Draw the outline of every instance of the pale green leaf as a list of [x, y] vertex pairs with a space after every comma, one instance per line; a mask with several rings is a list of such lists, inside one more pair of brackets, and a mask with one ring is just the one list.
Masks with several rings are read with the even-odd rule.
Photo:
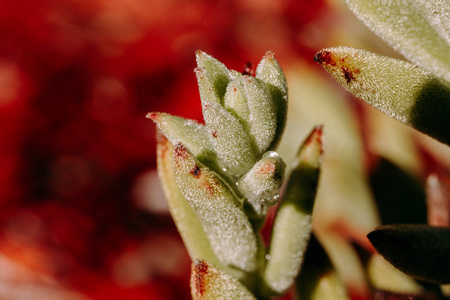
[[210, 140], [210, 134], [204, 125], [200, 124], [193, 120], [185, 119], [181, 117], [175, 116], [165, 113], [160, 113], [155, 112], [147, 114], [147, 117], [154, 121], [162, 132], [169, 140], [174, 145], [180, 142], [187, 147], [192, 154], [203, 163], [208, 165], [210, 167], [217, 164], [215, 152]]
[[256, 297], [241, 283], [221, 270], [216, 268], [210, 263], [205, 260], [197, 260], [192, 265], [191, 277], [190, 281], [192, 297], [195, 300], [256, 300]]
[[218, 266], [222, 265], [214, 253], [208, 240], [206, 234], [200, 221], [188, 202], [181, 192], [175, 180], [175, 176], [173, 170], [173, 152], [174, 148], [173, 144], [169, 141], [159, 132], [157, 136], [157, 161], [158, 173], [171, 214], [178, 229], [188, 252], [192, 260], [197, 259], [205, 259]]
[[345, 88], [355, 95], [388, 115], [425, 133], [446, 144], [450, 144], [450, 85], [432, 74], [419, 67], [405, 61], [382, 56], [367, 51], [344, 47], [338, 47], [320, 50], [314, 58]]
[[271, 151], [265, 153], [260, 161], [257, 162], [247, 173], [242, 176], [238, 182], [238, 188], [247, 199], [255, 211], [259, 215], [264, 215], [268, 207], [275, 205], [278, 201], [279, 197], [279, 190], [283, 182], [285, 170], [285, 164], [281, 157], [275, 152]]
[[250, 115], [250, 120], [248, 121], [250, 125], [250, 133], [254, 139], [259, 155], [265, 152], [271, 144], [275, 136], [277, 128], [277, 107], [271, 96], [270, 92], [263, 81], [251, 76], [245, 75], [243, 78], [243, 84], [248, 103]]
[[256, 71], [256, 78], [260, 79], [265, 82], [270, 93], [276, 109], [277, 115], [277, 124], [275, 136], [268, 150], [275, 149], [279, 142], [283, 133], [286, 121], [288, 97], [287, 81], [283, 72], [280, 66], [274, 57], [274, 53], [269, 51], [263, 58], [258, 65]]
[[197, 64], [196, 73], [200, 92], [200, 96], [202, 101], [211, 102], [216, 102], [221, 103], [225, 93], [227, 85], [230, 81], [230, 73], [226, 66], [218, 60], [202, 51], [198, 50], [196, 53], [196, 58]]
[[202, 224], [214, 252], [223, 264], [233, 266], [242, 270], [249, 272], [253, 271], [256, 267], [257, 240], [251, 225], [241, 207], [241, 204], [223, 182], [219, 178], [215, 173], [195, 159], [182, 144], [176, 144], [173, 154], [174, 157], [173, 166], [176, 181], [182, 193], [189, 203], [201, 221]]
[[239, 175], [250, 169], [256, 160], [255, 154], [252, 146], [252, 142], [242, 123], [222, 106], [217, 103], [203, 103], [203, 116], [207, 127], [210, 133], [210, 139], [216, 153], [227, 172], [234, 175]]
[[281, 202], [274, 222], [270, 244], [269, 257], [264, 274], [265, 282], [270, 289], [279, 294], [285, 293], [294, 281], [300, 270], [306, 248], [310, 237], [312, 226], [312, 212], [318, 184], [321, 162], [323, 153], [322, 148], [322, 127], [316, 127], [309, 136], [300, 148], [293, 165], [293, 168], [288, 180], [284, 196]]
[[370, 28], [378, 35], [390, 43], [390, 45], [402, 54], [409, 60], [424, 68], [438, 76], [450, 82], [450, 41], [449, 37], [450, 19], [450, 2], [447, 0], [420, 0], [416, 1], [396, 0], [347, 0], [350, 9]]

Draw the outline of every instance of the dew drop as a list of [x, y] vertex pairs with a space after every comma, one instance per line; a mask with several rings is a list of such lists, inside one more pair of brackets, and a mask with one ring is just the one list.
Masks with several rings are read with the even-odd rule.
[[270, 260], [271, 259], [271, 255], [270, 254], [266, 254], [265, 257], [266, 260]]
[[277, 192], [277, 194], [272, 196], [266, 197], [261, 199], [263, 204], [270, 207], [271, 206], [275, 205], [278, 201], [280, 197], [280, 196]]

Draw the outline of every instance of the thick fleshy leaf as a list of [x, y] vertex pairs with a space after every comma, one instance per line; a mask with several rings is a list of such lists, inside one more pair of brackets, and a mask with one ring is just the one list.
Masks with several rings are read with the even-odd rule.
[[203, 163], [209, 166], [217, 166], [217, 161], [215, 153], [209, 137], [210, 135], [208, 131], [204, 125], [200, 124], [193, 120], [185, 119], [181, 117], [175, 116], [165, 113], [152, 112], [152, 113], [147, 114], [147, 118], [151, 119], [156, 123], [158, 127], [170, 142], [175, 145], [180, 142], [188, 148], [195, 157]]
[[322, 157], [323, 153], [322, 146], [322, 127], [319, 126], [314, 129], [298, 151], [291, 173], [289, 177], [284, 195], [279, 207], [273, 226], [270, 246], [269, 257], [264, 274], [264, 278], [267, 285], [275, 292], [279, 294], [284, 294], [292, 284], [299, 272], [306, 248], [310, 237], [312, 225], [312, 212], [318, 184]]
[[256, 297], [241, 283], [224, 272], [216, 268], [211, 264], [204, 260], [197, 260], [192, 265], [191, 278], [190, 283], [191, 287], [192, 297], [195, 300], [256, 300]]
[[223, 264], [230, 265], [245, 271], [250, 272], [256, 268], [257, 241], [251, 225], [243, 211], [240, 203], [224, 183], [217, 177], [215, 173], [195, 159], [182, 144], [176, 144], [173, 154], [174, 157], [173, 166], [176, 181], [182, 193], [189, 203], [201, 221], [202, 224], [214, 252]]
[[450, 33], [450, 6], [447, 0], [422, 0], [416, 1], [394, 0], [347, 0], [349, 7], [356, 15], [360, 19], [371, 29], [378, 35], [391, 44], [391, 46], [401, 53], [409, 60], [424, 68], [438, 76], [450, 82], [450, 41], [449, 37]]
[[270, 151], [264, 154], [261, 160], [256, 163], [252, 168], [252, 169], [242, 176], [238, 182], [238, 188], [247, 199], [254, 209], [257, 214], [263, 216], [266, 212], [268, 207], [275, 205], [278, 201], [279, 197], [279, 190], [283, 182], [285, 170], [285, 164], [281, 157], [276, 152]]
[[158, 173], [171, 214], [178, 229], [188, 252], [192, 260], [199, 259], [205, 259], [216, 265], [220, 266], [221, 264], [217, 257], [214, 253], [212, 249], [202, 225], [199, 219], [184, 196], [181, 192], [175, 180], [175, 175], [173, 171], [173, 154], [174, 146], [160, 131], [157, 136], [157, 161]]
[[225, 93], [227, 86], [230, 81], [230, 73], [226, 66], [218, 60], [202, 51], [198, 50], [196, 53], [197, 68], [195, 70], [197, 77], [199, 87], [200, 95], [202, 101], [211, 102], [216, 102], [221, 103]]
[[236, 72], [234, 74], [235, 79], [232, 80], [227, 87], [223, 103], [224, 108], [241, 121], [244, 126], [249, 133], [250, 129], [250, 113], [244, 88], [243, 79], [243, 75]]
[[243, 78], [243, 84], [248, 103], [250, 115], [250, 133], [254, 139], [257, 146], [258, 154], [264, 153], [270, 146], [275, 136], [277, 128], [277, 107], [270, 94], [270, 92], [263, 81], [251, 76], [245, 75]]
[[381, 56], [367, 51], [344, 47], [337, 47], [322, 50], [316, 54], [314, 59], [321, 64], [345, 88], [355, 95], [388, 115], [425, 133], [446, 144], [450, 144], [450, 88], [449, 84], [421, 68], [404, 61]]
[[270, 93], [276, 109], [277, 115], [277, 124], [275, 136], [268, 150], [275, 149], [279, 142], [283, 133], [286, 121], [288, 97], [287, 81], [281, 68], [274, 57], [274, 53], [269, 51], [266, 54], [257, 66], [256, 74], [256, 78], [260, 79], [265, 82]]
[[410, 276], [427, 281], [441, 284], [450, 283], [450, 228], [436, 227], [425, 225], [387, 225], [382, 226], [368, 234], [368, 238], [378, 252], [380, 254], [397, 268]]
[[254, 145], [257, 150], [257, 154], [260, 155], [268, 149], [275, 137], [277, 129], [277, 107], [275, 102], [272, 98], [271, 93], [267, 85], [262, 81], [252, 76], [235, 74], [235, 79], [231, 81], [227, 88], [224, 98], [224, 107], [240, 120], [251, 137]]
[[203, 116], [207, 127], [210, 133], [210, 139], [216, 153], [227, 172], [234, 175], [240, 175], [249, 169], [255, 163], [256, 159], [254, 151], [252, 147], [252, 142], [242, 123], [222, 106], [217, 103], [204, 103], [203, 108]]

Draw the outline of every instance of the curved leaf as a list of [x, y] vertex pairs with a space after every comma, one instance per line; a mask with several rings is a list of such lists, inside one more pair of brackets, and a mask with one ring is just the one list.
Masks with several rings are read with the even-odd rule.
[[269, 257], [264, 274], [266, 284], [275, 292], [279, 294], [284, 294], [292, 284], [299, 271], [310, 236], [312, 227], [312, 212], [319, 178], [321, 161], [323, 153], [322, 148], [322, 126], [315, 128], [303, 144], [298, 153], [288, 180], [285, 193], [283, 199], [280, 204], [273, 226], [270, 246]]
[[402, 54], [409, 60], [424, 68], [438, 76], [450, 82], [450, 41], [449, 37], [450, 27], [450, 6], [448, 0], [435, 0], [431, 1], [425, 0], [416, 1], [396, 0], [347, 0], [348, 5], [358, 18], [362, 20], [365, 24], [377, 34], [391, 44], [391, 46]]
[[223, 264], [230, 265], [245, 271], [250, 272], [256, 269], [257, 241], [251, 225], [241, 207], [241, 204], [223, 182], [210, 169], [203, 165], [194, 158], [182, 144], [176, 144], [173, 154], [173, 167], [176, 181], [181, 191], [197, 215], [201, 222], [214, 252]]
[[277, 116], [277, 125], [275, 136], [268, 150], [272, 150], [276, 148], [280, 140], [285, 127], [287, 113], [288, 93], [287, 82], [284, 74], [280, 66], [274, 57], [274, 53], [269, 51], [263, 58], [258, 65], [256, 71], [256, 78], [261, 79], [266, 84], [276, 108]]
[[346, 47], [337, 47], [322, 50], [316, 54], [314, 59], [324, 67], [344, 88], [386, 114], [427, 134], [444, 143], [450, 145], [450, 96], [450, 84], [440, 79], [421, 68], [404, 61], [378, 55], [367, 51]]

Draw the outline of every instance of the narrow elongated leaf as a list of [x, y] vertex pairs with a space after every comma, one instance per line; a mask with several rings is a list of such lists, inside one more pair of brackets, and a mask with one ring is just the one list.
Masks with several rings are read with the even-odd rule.
[[219, 178], [208, 168], [195, 159], [182, 144], [177, 144], [173, 153], [174, 158], [173, 165], [176, 181], [182, 193], [189, 203], [197, 215], [201, 222], [214, 252], [223, 264], [232, 266], [248, 272], [253, 271], [256, 267], [256, 260], [257, 246], [256, 237], [249, 221], [241, 208], [241, 204]]
[[279, 197], [279, 190], [283, 182], [285, 169], [285, 163], [277, 153], [272, 151], [269, 151], [263, 155], [262, 159], [259, 161], [245, 174], [241, 178], [238, 182], [238, 187], [239, 189], [251, 204], [257, 214], [263, 216], [265, 213], [268, 207], [275, 205], [278, 201]]
[[257, 146], [258, 154], [264, 153], [270, 146], [275, 136], [277, 128], [277, 107], [271, 97], [270, 92], [267, 88], [264, 82], [251, 76], [245, 75], [247, 76], [243, 76], [243, 84], [247, 98], [250, 115], [250, 133], [254, 139]]
[[450, 25], [450, 6], [448, 0], [436, 0], [432, 1], [424, 0], [415, 1], [395, 0], [346, 0], [350, 8], [371, 30], [391, 44], [391, 46], [401, 53], [409, 60], [424, 68], [438, 76], [450, 82], [450, 39], [448, 38]]
[[244, 126], [249, 133], [250, 129], [250, 113], [244, 88], [243, 80], [243, 76], [235, 72], [235, 79], [230, 82], [225, 93], [223, 107], [241, 121]]
[[234, 175], [239, 175], [250, 169], [256, 160], [251, 140], [242, 123], [222, 106], [216, 103], [204, 103], [203, 108], [203, 114], [206, 125], [210, 133], [210, 140], [224, 168], [230, 173]]
[[180, 142], [188, 148], [196, 158], [200, 160], [201, 162], [210, 166], [217, 164], [215, 152], [209, 138], [210, 134], [204, 125], [200, 124], [193, 120], [185, 119], [181, 117], [175, 116], [165, 113], [160, 113], [154, 112], [147, 114], [147, 117], [154, 121], [165, 136], [169, 139], [172, 144], [176, 144]]
[[270, 258], [267, 263], [264, 276], [267, 285], [275, 292], [279, 294], [284, 294], [292, 284], [299, 272], [306, 248], [310, 237], [312, 225], [312, 212], [319, 178], [322, 155], [322, 127], [320, 126], [315, 128], [300, 148], [293, 165], [293, 168], [289, 177], [284, 197], [280, 204], [273, 226], [269, 255]]
[[198, 50], [196, 54], [197, 67], [196, 72], [199, 88], [201, 100], [208, 102], [216, 102], [221, 103], [225, 93], [227, 85], [230, 81], [230, 73], [226, 66], [218, 60], [202, 51]]
[[157, 136], [157, 159], [158, 173], [171, 214], [178, 229], [188, 252], [192, 260], [199, 259], [205, 259], [216, 265], [221, 266], [220, 262], [212, 249], [202, 225], [199, 219], [184, 196], [181, 192], [175, 180], [175, 175], [173, 171], [173, 154], [174, 146], [159, 132]]
[[197, 260], [192, 265], [191, 278], [190, 282], [192, 295], [193, 300], [256, 300], [252, 293], [241, 283], [224, 272], [216, 268], [211, 264], [205, 260]]
[[449, 84], [421, 68], [404, 61], [381, 56], [367, 51], [344, 47], [337, 47], [322, 50], [316, 54], [314, 59], [322, 65], [344, 88], [386, 114], [427, 134], [442, 142], [450, 145], [450, 88]]
[[407, 274], [416, 278], [440, 284], [450, 283], [450, 228], [438, 227], [434, 227], [426, 225], [388, 225], [382, 226], [368, 234], [368, 238], [378, 252], [380, 254], [397, 268]]
[[277, 115], [277, 125], [275, 136], [268, 150], [272, 150], [276, 148], [280, 140], [285, 127], [287, 111], [288, 95], [287, 82], [284, 74], [280, 66], [274, 57], [274, 53], [269, 51], [258, 64], [256, 72], [256, 78], [260, 79], [265, 82], [270, 93], [276, 109]]

